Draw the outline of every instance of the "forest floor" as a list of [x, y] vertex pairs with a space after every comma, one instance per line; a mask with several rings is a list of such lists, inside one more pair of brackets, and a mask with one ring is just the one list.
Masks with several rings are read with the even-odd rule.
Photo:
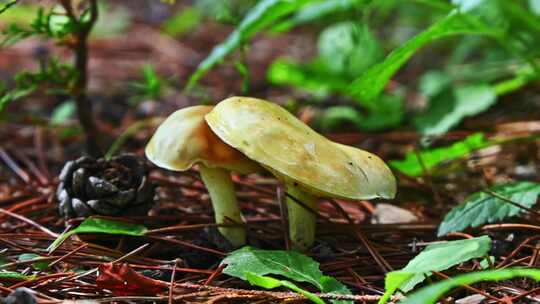
[[[264, 302], [305, 301], [286, 293], [256, 292], [248, 283], [222, 274], [219, 264], [230, 249], [218, 240], [208, 195], [196, 171], [170, 172], [150, 165], [150, 180], [157, 185], [156, 203], [147, 216], [124, 219], [150, 228], [150, 233], [142, 237], [103, 235], [72, 236], [51, 254], [46, 250], [61, 232], [80, 223], [83, 219], [64, 220], [59, 214], [56, 192], [60, 170], [66, 162], [84, 154], [84, 145], [75, 118], [54, 126], [44, 119], [69, 97], [34, 95], [9, 107], [9, 118], [0, 126], [0, 260], [19, 272], [37, 275], [31, 280], [15, 281], [13, 285], [0, 285], [0, 293], [6, 295], [16, 287], [27, 287], [35, 290], [40, 301], [52, 303], [62, 299], [97, 299], [101, 302], [117, 300], [166, 301], [171, 297], [188, 302]], [[384, 291], [385, 272], [403, 267], [428, 244], [435, 241], [460, 239], [487, 234], [492, 238], [494, 265], [501, 268], [511, 266], [540, 267], [540, 218], [530, 215], [437, 238], [438, 225], [449, 210], [472, 193], [502, 181], [516, 179], [540, 181], [540, 152], [538, 140], [510, 141], [476, 151], [450, 164], [447, 173], [411, 178], [398, 173], [398, 195], [393, 201], [359, 201], [323, 200], [319, 205], [316, 244], [306, 253], [321, 264], [322, 271], [344, 283], [358, 296], [357, 301], [374, 302]], [[200, 92], [187, 95], [182, 91], [183, 85], [205, 55], [231, 31], [232, 27], [207, 21], [179, 41], [160, 32], [153, 20], [166, 9], [167, 5], [144, 9], [132, 4], [134, 20], [125, 34], [93, 37], [90, 50], [89, 97], [106, 143], [110, 144], [135, 122], [164, 116], [179, 108], [202, 103], [211, 103], [241, 92], [242, 79], [231, 64], [220, 65], [203, 79]], [[281, 213], [282, 187], [269, 175], [233, 176], [246, 223], [249, 245], [263, 249], [287, 249], [286, 226]], [[540, 132], [540, 98], [538, 85], [531, 85], [500, 100], [497, 105], [481, 115], [466, 119], [459, 128], [438, 139], [434, 146], [445, 146], [481, 130], [489, 138], [538, 136]], [[312, 54], [313, 36], [301, 30], [278, 36], [259, 36], [253, 41], [247, 60], [252, 76], [248, 95], [284, 104], [295, 99], [300, 118], [308, 124], [319, 106], [301, 102], [307, 98], [304, 93], [283, 87], [275, 87], [267, 84], [265, 70], [274, 58], [284, 56], [301, 59]], [[411, 128], [373, 133], [342, 129], [325, 135], [335, 141], [363, 148], [386, 160], [403, 159], [406, 153], [416, 150], [421, 136]], [[116, 259], [128, 263], [130, 268], [148, 277], [168, 283], [174, 275], [175, 288], [151, 297], [127, 293], [123, 297], [100, 288], [96, 280], [109, 270], [82, 272]], [[47, 41], [32, 38], [0, 51], [0, 78], [8, 79], [21, 70], [36, 68], [43, 56], [69, 59], [69, 53]], [[523, 303], [540, 302], [538, 285], [524, 279], [466, 286], [449, 295], [455, 300], [473, 294], [487, 294]], [[158, 73], [171, 80], [160, 100], [142, 99], [135, 104], [129, 102], [134, 90], [130, 84], [140, 77], [140, 67], [151, 62]], [[154, 129], [150, 122], [127, 139], [121, 150], [143, 156], [143, 149]], [[380, 224], [380, 218], [387, 216], [378, 204], [395, 204], [414, 221], [400, 223], [399, 217]], [[435, 274], [434, 280], [481, 268], [474, 260]], [[43, 270], [36, 269], [32, 260], [20, 260], [21, 254], [34, 254], [54, 264]], [[400, 72], [398, 80], [416, 76], [413, 67]], [[131, 273], [126, 277], [134, 281], [137, 277]]]

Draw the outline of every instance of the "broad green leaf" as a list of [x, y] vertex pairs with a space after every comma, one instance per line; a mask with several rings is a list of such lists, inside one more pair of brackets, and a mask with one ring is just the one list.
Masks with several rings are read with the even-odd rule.
[[476, 133], [469, 136], [463, 140], [446, 147], [436, 148], [419, 152], [422, 162], [422, 164], [418, 158], [418, 154], [414, 151], [408, 152], [404, 160], [394, 160], [389, 162], [390, 166], [411, 177], [421, 176], [423, 173], [423, 162], [425, 169], [429, 171], [442, 163], [458, 159], [464, 157], [477, 150], [484, 148], [493, 144], [493, 142], [487, 141], [482, 133]]
[[464, 285], [468, 285], [484, 281], [496, 281], [507, 280], [519, 277], [528, 277], [540, 283], [540, 270], [536, 269], [530, 269], [510, 268], [508, 269], [481, 271], [462, 275], [446, 280], [444, 280], [423, 288], [412, 294], [405, 299], [399, 302], [401, 304], [433, 304], [447, 292], [457, 287]]
[[48, 268], [49, 262], [45, 261], [40, 261], [43, 257], [39, 255], [32, 253], [24, 253], [19, 256], [18, 260], [21, 261], [31, 261], [36, 260], [33, 264], [32, 262], [32, 267], [37, 270], [43, 270], [47, 268]]
[[475, 258], [479, 258], [485, 256], [489, 251], [491, 247], [491, 239], [487, 236], [476, 237], [476, 238], [452, 241], [429, 245], [406, 265], [401, 271], [409, 273], [415, 273], [415, 275], [399, 287], [403, 292], [407, 292], [413, 289], [416, 285], [424, 280], [426, 276], [430, 276], [432, 271], [442, 271], [459, 264]]
[[352, 83], [349, 88], [349, 94], [359, 100], [366, 106], [372, 108], [378, 106], [375, 102], [376, 98], [382, 91], [388, 82], [392, 77], [408, 60], [414, 53], [427, 44], [441, 38], [463, 34], [473, 34], [494, 35], [494, 31], [485, 26], [473, 17], [456, 12], [452, 12], [444, 18], [433, 24], [429, 28], [415, 36], [393, 51], [386, 57], [384, 61], [370, 68]]
[[141, 236], [145, 234], [147, 230], [147, 228], [141, 225], [129, 223], [121, 222], [98, 218], [89, 217], [76, 228], [60, 235], [49, 247], [49, 251], [53, 251], [55, 249], [66, 239], [75, 234], [84, 233], [98, 233], [120, 235]]
[[186, 89], [190, 91], [200, 78], [214, 66], [223, 60], [229, 54], [242, 44], [246, 42], [259, 32], [283, 17], [297, 10], [310, 1], [308, 0], [262, 0], [255, 5], [247, 14], [234, 31], [227, 37], [225, 41], [215, 47], [207, 57], [199, 65], [196, 70], [189, 79]]
[[20, 281], [30, 280], [35, 278], [35, 276], [32, 276], [24, 275], [20, 273], [12, 271], [0, 271], [0, 282]]
[[72, 101], [66, 101], [55, 108], [51, 116], [51, 123], [54, 125], [59, 125], [64, 123], [71, 117], [72, 117], [75, 112], [76, 108], [75, 107], [75, 103]]
[[285, 287], [290, 289], [301, 294], [313, 302], [319, 304], [326, 304], [323, 300], [316, 295], [310, 292], [299, 287], [293, 283], [289, 281], [283, 280], [278, 280], [274, 278], [266, 276], [259, 275], [251, 272], [246, 272], [246, 278], [250, 284], [262, 287], [266, 289], [273, 289], [279, 287]]
[[235, 251], [222, 261], [222, 264], [227, 266], [223, 271], [223, 273], [245, 280], [247, 271], [257, 275], [263, 276], [269, 274], [280, 275], [297, 282], [306, 282], [313, 285], [323, 292], [327, 293], [346, 294], [351, 294], [347, 287], [331, 277], [323, 275], [319, 268], [319, 264], [311, 258], [294, 251], [265, 250], [261, 250], [250, 247], [245, 247]]
[[320, 35], [318, 41], [318, 54], [327, 69], [333, 73], [355, 77], [359, 75], [368, 68], [372, 66], [383, 59], [383, 50], [376, 38], [367, 26], [348, 21], [332, 24], [324, 30]]
[[458, 86], [446, 94], [439, 94], [430, 99], [430, 105], [424, 112], [414, 117], [413, 122], [417, 129], [422, 133], [426, 135], [438, 135], [443, 134], [455, 126], [465, 118], [478, 114], [483, 112], [493, 105], [494, 105], [497, 99], [496, 94], [491, 86], [484, 84], [477, 84], [473, 85]]
[[425, 280], [425, 278], [431, 275], [433, 271], [442, 271], [459, 264], [475, 258], [479, 258], [485, 256], [489, 251], [491, 247], [491, 239], [487, 236], [483, 236], [475, 238], [453, 241], [429, 245], [406, 265], [403, 269], [388, 273], [385, 280], [385, 294], [383, 298], [379, 303], [385, 303], [388, 298], [398, 289], [404, 292], [410, 291], [418, 284]]
[[530, 208], [535, 204], [540, 193], [540, 183], [530, 182], [515, 182], [507, 184], [494, 186], [488, 190], [498, 195], [496, 196], [485, 192], [477, 192], [470, 196], [462, 203], [454, 208], [447, 214], [439, 227], [438, 232], [439, 236], [445, 235], [451, 232], [461, 231], [469, 227], [476, 227], [485, 224], [499, 221], [520, 214], [524, 210], [498, 197], [503, 197], [524, 207]]

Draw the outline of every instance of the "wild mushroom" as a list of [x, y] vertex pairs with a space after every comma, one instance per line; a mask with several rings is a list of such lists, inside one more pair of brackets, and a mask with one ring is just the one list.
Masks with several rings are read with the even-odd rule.
[[[233, 183], [229, 172], [250, 173], [256, 171], [260, 168], [256, 163], [248, 159], [241, 153], [219, 139], [210, 129], [204, 119], [204, 115], [212, 110], [212, 106], [194, 106], [179, 110], [170, 115], [159, 127], [147, 145], [145, 151], [147, 158], [155, 164], [160, 167], [175, 171], [186, 171], [197, 163], [203, 182], [208, 190], [215, 214], [215, 220], [217, 224], [226, 224], [228, 219], [238, 223], [242, 222], [240, 210], [237, 204]], [[246, 238], [245, 230], [240, 227], [218, 227], [221, 234], [230, 241], [233, 246], [237, 247], [245, 244]]]
[[373, 154], [359, 149], [334, 143], [317, 133], [280, 106], [270, 102], [258, 99], [245, 97], [233, 97], [220, 102], [205, 118], [212, 131], [223, 141], [241, 152], [267, 169], [283, 183], [288, 194], [287, 201], [290, 237], [294, 249], [304, 250], [314, 243], [316, 217], [314, 212], [317, 208], [317, 200], [321, 197], [351, 199], [394, 198], [396, 190], [395, 179], [391, 171], [381, 159]]

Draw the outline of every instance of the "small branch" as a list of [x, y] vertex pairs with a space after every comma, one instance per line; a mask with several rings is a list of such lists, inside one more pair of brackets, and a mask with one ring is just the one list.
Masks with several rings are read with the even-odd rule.
[[9, 8], [18, 3], [19, 0], [14, 0], [12, 1], [7, 3], [1, 8], [0, 9], [0, 14], [1, 14], [8, 10]]
[[53, 232], [47, 228], [28, 218], [4, 209], [0, 207], [0, 213], [4, 214], [11, 217], [15, 218], [32, 226], [38, 229], [55, 238], [58, 237], [58, 234]]
[[516, 207], [535, 215], [535, 216], [540, 217], [540, 212], [537, 211], [522, 205], [516, 202], [515, 202], [508, 198], [496, 192], [492, 191], [488, 189], [483, 190], [483, 192], [487, 194], [503, 201]]
[[76, 42], [73, 48], [75, 55], [74, 66], [78, 73], [76, 80], [71, 89], [71, 94], [75, 101], [79, 121], [85, 133], [86, 139], [87, 152], [93, 156], [101, 156], [102, 152], [100, 148], [100, 139], [98, 129], [93, 117], [91, 105], [87, 97], [88, 69], [88, 37], [98, 17], [98, 11], [97, 0], [90, 0], [89, 8], [90, 12], [90, 19], [86, 22], [81, 21], [79, 16], [78, 20], [73, 11], [70, 0], [62, 0], [61, 3], [69, 17], [77, 24]]

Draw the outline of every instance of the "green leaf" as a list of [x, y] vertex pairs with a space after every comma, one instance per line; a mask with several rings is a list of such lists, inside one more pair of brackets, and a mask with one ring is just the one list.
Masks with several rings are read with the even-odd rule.
[[44, 270], [44, 269], [48, 268], [49, 263], [46, 261], [41, 261], [39, 260], [44, 258], [43, 257], [39, 255], [32, 253], [23, 253], [25, 254], [21, 254], [18, 258], [18, 260], [23, 262], [36, 260], [33, 264], [32, 262], [32, 267], [37, 270]]
[[324, 276], [319, 269], [319, 264], [311, 258], [294, 251], [264, 250], [256, 249], [248, 246], [235, 251], [222, 261], [222, 264], [227, 266], [223, 271], [225, 274], [246, 280], [246, 272], [250, 272], [257, 275], [262, 276], [269, 274], [280, 275], [297, 282], [306, 282], [311, 284], [323, 292], [327, 293], [346, 294], [351, 294], [347, 287], [332, 277]]
[[284, 59], [277, 59], [270, 66], [267, 73], [267, 77], [270, 82], [277, 85], [289, 85], [303, 89], [317, 96], [323, 96], [333, 92], [345, 92], [348, 85], [348, 80], [341, 75], [336, 75], [329, 72], [320, 60], [315, 60], [311, 63], [302, 65], [291, 62]]
[[147, 232], [147, 228], [141, 225], [129, 223], [115, 221], [99, 218], [89, 217], [76, 228], [60, 235], [49, 247], [49, 252], [54, 250], [65, 240], [74, 234], [85, 233], [98, 233], [119, 235], [142, 236]]
[[423, 172], [422, 162], [424, 164], [425, 169], [429, 171], [441, 163], [450, 161], [461, 158], [468, 155], [474, 151], [481, 149], [493, 144], [495, 142], [487, 141], [482, 133], [476, 133], [469, 136], [463, 140], [455, 143], [449, 146], [419, 152], [422, 161], [421, 163], [416, 152], [414, 151], [407, 153], [404, 160], [394, 160], [389, 162], [390, 166], [411, 177], [421, 176]]
[[443, 134], [455, 126], [465, 118], [466, 118], [483, 112], [496, 103], [496, 94], [491, 86], [484, 84], [475, 84], [456, 87], [448, 94], [439, 94], [430, 100], [430, 104], [426, 111], [414, 117], [413, 122], [417, 129], [422, 133], [426, 135], [438, 135]]
[[255, 5], [247, 14], [235, 30], [227, 37], [225, 41], [215, 47], [208, 56], [208, 57], [201, 62], [190, 78], [186, 87], [189, 91], [197, 82], [204, 75], [214, 66], [223, 60], [229, 54], [241, 45], [250, 39], [256, 34], [281, 18], [301, 8], [306, 3], [310, 0], [262, 0]]
[[[462, 203], [454, 208], [447, 214], [439, 227], [438, 232], [439, 236], [445, 235], [451, 232], [461, 231], [469, 227], [476, 227], [488, 223], [496, 222], [522, 213], [525, 210], [491, 194], [484, 192], [477, 192], [470, 196]], [[540, 195], [540, 183], [528, 182], [516, 182], [507, 184], [494, 186], [488, 190], [498, 195], [527, 208], [531, 208], [536, 203], [538, 195]]]
[[7, 92], [3, 93], [3, 96], [0, 97], [0, 113], [4, 110], [6, 106], [15, 101], [25, 97], [29, 95], [35, 91], [37, 87], [34, 85], [30, 85], [32, 86], [21, 88], [17, 88]]
[[238, 24], [241, 19], [257, 2], [257, 0], [197, 0], [193, 2], [197, 8], [204, 16], [204, 17], [212, 19], [221, 23], [226, 23], [235, 25]]
[[0, 13], [2, 16], [2, 20], [4, 24], [10, 24], [14, 23], [21, 24], [25, 24], [34, 17], [37, 11], [37, 5], [31, 5], [19, 3], [16, 3], [20, 1], [13, 0], [6, 3], [4, 2], [0, 9]]
[[407, 297], [406, 299], [398, 302], [402, 304], [433, 304], [446, 293], [454, 288], [464, 285], [468, 285], [484, 281], [497, 281], [506, 280], [519, 277], [528, 277], [540, 283], [540, 270], [536, 269], [529, 269], [511, 268], [509, 269], [494, 270], [475, 272], [462, 275], [446, 280], [441, 281], [423, 288]]
[[429, 245], [419, 254], [414, 258], [402, 269], [388, 273], [385, 279], [385, 294], [379, 303], [385, 303], [388, 298], [398, 289], [404, 292], [410, 291], [418, 284], [425, 280], [425, 278], [431, 275], [433, 271], [442, 271], [459, 264], [475, 258], [479, 258], [485, 256], [489, 251], [491, 247], [491, 239], [487, 236], [483, 236], [475, 238], [453, 241]]
[[410, 273], [402, 271], [393, 271], [386, 274], [385, 281], [385, 293], [381, 297], [378, 302], [378, 304], [383, 304], [387, 303], [390, 298], [399, 288], [402, 284], [406, 282], [411, 278], [415, 276], [415, 273]]
[[133, 94], [128, 102], [132, 105], [136, 105], [141, 102], [148, 99], [152, 99], [156, 100], [161, 98], [164, 92], [164, 88], [168, 85], [168, 81], [164, 78], [159, 75], [158, 74], [155, 68], [152, 64], [145, 63], [140, 70], [140, 80], [137, 80], [130, 84], [130, 86], [133, 90]]
[[201, 13], [199, 9], [195, 7], [186, 7], [168, 19], [162, 24], [162, 28], [164, 32], [171, 36], [176, 37], [184, 34], [194, 29], [201, 21]]
[[420, 79], [419, 86], [419, 90], [422, 95], [428, 97], [434, 97], [438, 95], [451, 86], [452, 82], [452, 78], [446, 73], [441, 71], [435, 70], [424, 73]]
[[321, 122], [323, 130], [331, 130], [346, 122], [351, 123], [361, 130], [369, 130], [371, 131], [389, 128], [397, 126], [402, 122], [404, 114], [403, 109], [403, 100], [399, 97], [385, 94], [378, 97], [378, 107], [366, 113], [360, 111], [350, 106], [339, 106], [329, 107], [325, 112]]
[[528, 4], [529, 8], [530, 11], [537, 16], [540, 16], [540, 0], [528, 0]]
[[54, 125], [60, 125], [64, 123], [71, 117], [72, 117], [75, 112], [76, 108], [75, 107], [75, 103], [72, 101], [66, 101], [55, 108], [52, 114], [51, 119], [51, 123]]
[[433, 24], [429, 28], [415, 36], [393, 51], [386, 57], [384, 61], [370, 68], [352, 83], [349, 88], [349, 94], [359, 100], [366, 106], [371, 108], [376, 107], [375, 99], [382, 91], [388, 82], [399, 69], [414, 53], [427, 44], [441, 38], [463, 34], [473, 34], [494, 35], [494, 31], [484, 25], [477, 20], [470, 16], [456, 12], [452, 12], [444, 18]]
[[495, 266], [495, 260], [496, 260], [494, 256], [489, 256], [488, 258], [484, 258], [480, 263], [480, 268], [483, 270], [487, 270], [493, 267], [494, 264]]
[[367, 25], [362, 25], [349, 21], [334, 24], [328, 27], [320, 34], [318, 42], [318, 52], [322, 61], [326, 66], [328, 70], [336, 74], [341, 74], [355, 77], [384, 58], [382, 48], [376, 38], [371, 32]]
[[35, 278], [35, 276], [32, 276], [24, 275], [20, 273], [12, 271], [0, 271], [0, 282], [4, 282], [4, 281], [8, 282], [13, 281], [23, 281], [30, 280]]
[[250, 284], [262, 287], [266, 289], [273, 289], [279, 287], [285, 287], [290, 289], [301, 294], [313, 302], [319, 304], [326, 304], [321, 298], [314, 294], [310, 292], [299, 287], [293, 283], [289, 281], [283, 280], [278, 280], [274, 278], [266, 276], [259, 275], [252, 272], [246, 272], [246, 278]]
[[290, 18], [275, 25], [272, 30], [274, 32], [281, 32], [289, 30], [294, 27], [304, 24], [313, 22], [323, 18], [339, 16], [336, 18], [343, 17], [343, 14], [353, 14], [359, 11], [363, 7], [371, 1], [369, 0], [327, 0], [323, 1], [316, 1], [303, 7]]

